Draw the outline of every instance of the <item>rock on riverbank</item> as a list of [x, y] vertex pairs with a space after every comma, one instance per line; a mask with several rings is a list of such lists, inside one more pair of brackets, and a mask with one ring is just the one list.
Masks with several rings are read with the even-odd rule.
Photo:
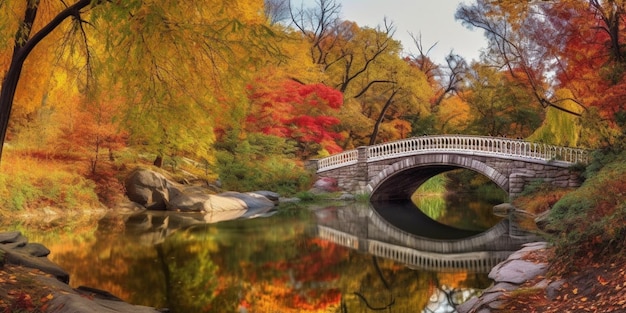
[[[494, 312], [503, 309], [505, 295], [517, 289], [524, 283], [545, 275], [548, 269], [548, 264], [543, 262], [536, 262], [529, 260], [528, 256], [532, 253], [547, 249], [547, 243], [543, 242], [536, 242], [534, 243], [525, 244], [523, 248], [509, 256], [506, 260], [502, 262], [492, 269], [489, 274], [489, 278], [494, 280], [494, 284], [483, 292], [481, 296], [473, 298], [458, 306], [457, 309], [460, 313], [485, 313]], [[561, 286], [559, 281], [550, 283], [546, 280], [540, 280], [536, 288], [546, 289], [546, 293], [553, 293]]]

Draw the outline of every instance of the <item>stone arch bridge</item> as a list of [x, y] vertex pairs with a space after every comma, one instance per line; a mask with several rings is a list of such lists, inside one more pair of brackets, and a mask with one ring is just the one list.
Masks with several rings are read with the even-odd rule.
[[336, 179], [340, 188], [348, 192], [369, 194], [372, 200], [409, 199], [416, 189], [428, 179], [441, 173], [459, 168], [469, 169], [488, 177], [512, 197], [520, 194], [528, 183], [539, 180], [561, 187], [578, 187], [581, 183], [579, 173], [573, 166], [577, 164], [587, 165], [589, 158], [588, 150], [570, 148], [503, 138], [479, 136], [453, 135], [436, 135], [410, 138], [371, 146], [365, 146], [317, 160], [311, 161], [319, 177], [327, 177]]

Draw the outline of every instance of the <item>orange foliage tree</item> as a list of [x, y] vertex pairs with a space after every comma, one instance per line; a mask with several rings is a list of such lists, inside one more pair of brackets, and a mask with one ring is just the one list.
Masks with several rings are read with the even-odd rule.
[[119, 109], [119, 104], [114, 101], [103, 103], [96, 101], [92, 101], [84, 100], [76, 112], [72, 113], [71, 117], [62, 128], [62, 141], [61, 148], [65, 150], [77, 153], [81, 156], [86, 156], [89, 164], [89, 173], [92, 175], [96, 174], [98, 166], [101, 162], [103, 157], [113, 160], [113, 152], [124, 148], [127, 135], [125, 132], [120, 130], [119, 126], [115, 121], [115, 117]]

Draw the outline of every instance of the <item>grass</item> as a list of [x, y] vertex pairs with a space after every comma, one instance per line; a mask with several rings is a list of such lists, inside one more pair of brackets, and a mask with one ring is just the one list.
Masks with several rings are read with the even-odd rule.
[[416, 190], [415, 194], [422, 195], [443, 195], [446, 191], [446, 184], [449, 180], [443, 175], [436, 175], [425, 182]]

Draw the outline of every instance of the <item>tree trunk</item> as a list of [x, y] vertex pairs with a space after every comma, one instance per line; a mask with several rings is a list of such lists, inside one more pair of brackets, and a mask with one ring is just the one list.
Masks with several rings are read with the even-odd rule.
[[369, 145], [374, 145], [376, 142], [377, 137], [380, 125], [382, 122], [385, 114], [387, 110], [391, 105], [393, 103], [393, 99], [397, 93], [399, 91], [395, 89], [386, 102], [380, 113], [380, 114], [374, 126], [374, 128], [372, 134], [370, 138]]
[[159, 167], [157, 168], [161, 168], [163, 164], [163, 157], [159, 155], [155, 158], [155, 159], [153, 163], [153, 165]]
[[2, 84], [0, 96], [0, 161], [2, 154], [3, 148], [6, 135], [14, 98], [21, 71], [22, 65], [16, 65], [12, 62], [10, 68], [5, 77]]

